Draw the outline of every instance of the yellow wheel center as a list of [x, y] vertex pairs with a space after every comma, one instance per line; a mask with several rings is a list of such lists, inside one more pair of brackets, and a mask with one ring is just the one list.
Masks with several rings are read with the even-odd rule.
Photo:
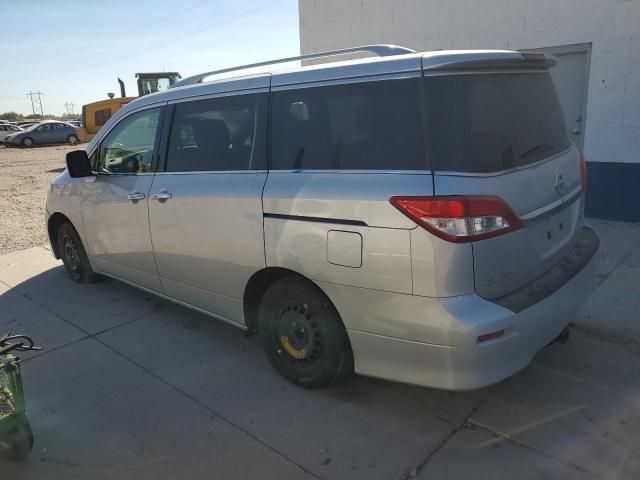
[[289, 342], [289, 338], [286, 336], [281, 336], [280, 340], [283, 347], [288, 354], [297, 359], [304, 359], [306, 355], [305, 349], [300, 349], [302, 350], [297, 349]]

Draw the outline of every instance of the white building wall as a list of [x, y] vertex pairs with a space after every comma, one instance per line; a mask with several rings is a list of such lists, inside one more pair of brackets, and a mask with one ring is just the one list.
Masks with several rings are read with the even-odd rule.
[[589, 161], [612, 162], [640, 162], [640, 0], [299, 0], [301, 44], [302, 53], [373, 43], [394, 43], [419, 50], [489, 48], [527, 49], [591, 43], [592, 51], [585, 137], [585, 153]]

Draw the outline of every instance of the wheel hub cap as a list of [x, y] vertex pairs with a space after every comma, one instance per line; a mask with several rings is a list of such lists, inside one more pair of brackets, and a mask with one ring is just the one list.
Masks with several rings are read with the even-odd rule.
[[80, 271], [81, 264], [80, 259], [77, 248], [74, 241], [70, 238], [66, 238], [64, 246], [64, 252], [65, 258], [70, 269], [74, 272]]
[[293, 304], [282, 309], [279, 313], [277, 334], [282, 347], [292, 360], [297, 361], [313, 362], [320, 356], [322, 343], [319, 326], [305, 306], [301, 305]]

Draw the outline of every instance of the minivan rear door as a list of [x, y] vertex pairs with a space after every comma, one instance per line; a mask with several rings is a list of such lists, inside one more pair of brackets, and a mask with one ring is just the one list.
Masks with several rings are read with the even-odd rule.
[[545, 272], [566, 255], [576, 243], [582, 229], [582, 196], [580, 155], [569, 139], [554, 85], [547, 68], [485, 69], [477, 71], [425, 72], [425, 103], [427, 138], [431, 163], [434, 173], [434, 190], [436, 195], [476, 195], [501, 197], [523, 222], [523, 227], [513, 232], [473, 242], [474, 271], [476, 292], [483, 297], [493, 299], [503, 296], [527, 284]]

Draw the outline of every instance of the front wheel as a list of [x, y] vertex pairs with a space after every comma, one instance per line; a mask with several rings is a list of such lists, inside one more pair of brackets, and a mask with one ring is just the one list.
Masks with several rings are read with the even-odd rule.
[[34, 439], [30, 424], [26, 418], [16, 425], [13, 429], [9, 431], [4, 439], [0, 441], [8, 457], [14, 460], [23, 460], [33, 448]]
[[78, 283], [92, 283], [97, 280], [97, 276], [92, 269], [88, 257], [78, 234], [74, 227], [69, 223], [64, 223], [59, 227], [57, 236], [58, 250], [63, 261], [64, 266], [67, 273], [72, 280]]
[[28, 148], [33, 146], [33, 139], [29, 137], [27, 137], [23, 139], [21, 143], [23, 147], [27, 147]]
[[71, 145], [76, 145], [78, 142], [78, 138], [76, 135], [72, 134], [67, 137], [67, 142]]
[[277, 371], [291, 382], [307, 388], [320, 388], [337, 382], [353, 371], [353, 356], [347, 334], [336, 309], [327, 297], [315, 286], [300, 277], [291, 276], [278, 281], [271, 286], [262, 300], [259, 311], [259, 327], [264, 349], [271, 363]]

